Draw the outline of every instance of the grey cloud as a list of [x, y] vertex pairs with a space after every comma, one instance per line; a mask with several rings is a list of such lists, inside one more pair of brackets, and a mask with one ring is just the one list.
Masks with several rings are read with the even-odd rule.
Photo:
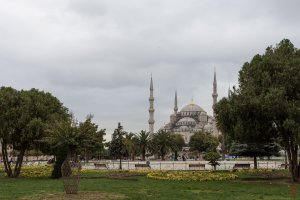
[[147, 129], [149, 84], [150, 74], [153, 74], [155, 90], [155, 117], [157, 129], [167, 122], [173, 107], [174, 90], [178, 89], [179, 107], [183, 107], [193, 97], [208, 113], [212, 114], [212, 84], [214, 65], [217, 71], [219, 99], [226, 96], [229, 85], [237, 85], [238, 72], [244, 62], [249, 61], [256, 53], [263, 53], [267, 46], [274, 45], [284, 38], [289, 38], [298, 49], [300, 45], [299, 0], [279, 1], [272, 0], [260, 1], [215, 1], [207, 0], [203, 1], [193, 0], [189, 1], [169, 0], [133, 0], [125, 1], [117, 0], [91, 1], [75, 0], [33, 0], [29, 1], [3, 1], [0, 8], [0, 85], [10, 85], [14, 87], [27, 89], [34, 87], [51, 92], [61, 100], [80, 120], [90, 113], [94, 113], [96, 122], [111, 133], [116, 126], [118, 121], [122, 122], [126, 130], [135, 132], [141, 129]]

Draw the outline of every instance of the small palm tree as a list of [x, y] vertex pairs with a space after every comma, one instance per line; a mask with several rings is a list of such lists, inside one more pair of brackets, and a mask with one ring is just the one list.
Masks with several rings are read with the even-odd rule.
[[165, 155], [170, 151], [174, 144], [173, 141], [172, 137], [170, 133], [163, 130], [159, 130], [158, 132], [153, 135], [153, 139], [152, 140], [153, 146], [152, 148], [161, 156], [161, 160], [165, 160]]
[[150, 142], [150, 137], [149, 132], [147, 132], [143, 130], [141, 130], [139, 134], [136, 137], [136, 141], [138, 145], [142, 156], [142, 160], [144, 161], [145, 159], [146, 153], [149, 148]]
[[123, 138], [123, 142], [126, 152], [126, 153], [129, 158], [130, 156], [133, 161], [136, 153], [137, 148], [136, 146], [135, 135], [136, 134], [131, 133], [126, 133], [125, 136], [124, 140]]

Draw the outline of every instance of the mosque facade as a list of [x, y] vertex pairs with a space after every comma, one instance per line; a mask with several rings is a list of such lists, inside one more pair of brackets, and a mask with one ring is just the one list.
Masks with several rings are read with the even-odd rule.
[[[198, 105], [193, 101], [187, 105], [183, 106], [183, 107], [179, 112], [178, 107], [177, 92], [175, 92], [174, 107], [174, 113], [170, 115], [170, 121], [160, 128], [160, 130], [164, 130], [170, 132], [174, 134], [180, 134], [183, 138], [186, 144], [188, 144], [192, 135], [197, 132], [204, 132], [212, 135], [217, 137], [220, 133], [218, 129], [217, 129], [215, 117], [215, 112], [213, 112], [213, 116], [209, 115], [202, 107]], [[150, 89], [150, 96], [149, 101], [150, 105], [149, 110], [149, 130], [150, 134], [154, 134], [154, 122], [155, 124], [154, 115], [154, 107], [153, 82], [151, 76]], [[217, 87], [216, 72], [214, 72], [213, 89], [212, 98], [213, 96], [213, 108], [217, 101], [218, 94], [217, 91]]]

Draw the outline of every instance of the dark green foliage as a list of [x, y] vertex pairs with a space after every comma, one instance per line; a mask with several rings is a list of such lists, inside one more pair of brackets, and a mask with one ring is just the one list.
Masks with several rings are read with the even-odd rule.
[[125, 156], [129, 159], [134, 160], [134, 159], [138, 152], [139, 151], [138, 140], [135, 134], [131, 133], [125, 133], [125, 137], [123, 139], [123, 143], [125, 150]]
[[137, 142], [137, 144], [140, 152], [142, 156], [142, 160], [144, 161], [145, 159], [146, 153], [150, 148], [150, 137], [149, 132], [147, 132], [143, 130], [136, 136]]
[[248, 144], [255, 143], [259, 146], [265, 145], [275, 138], [281, 140], [287, 152], [291, 174], [295, 182], [299, 181], [300, 169], [300, 163], [298, 159], [298, 150], [300, 142], [299, 138], [300, 128], [300, 52], [289, 40], [284, 39], [275, 47], [268, 47], [263, 55], [257, 55], [249, 62], [245, 63], [239, 73], [239, 89], [232, 92], [228, 101], [224, 100], [216, 106], [217, 119], [219, 128], [235, 140], [240, 143]]
[[200, 132], [198, 132], [191, 136], [189, 144], [191, 150], [194, 151], [198, 151], [199, 153], [216, 151], [216, 149], [219, 143], [218, 144], [218, 139], [208, 134]]
[[174, 134], [171, 136], [173, 141], [171, 142], [173, 143], [171, 148], [174, 153], [174, 160], [178, 160], [178, 152], [182, 150], [182, 148], [185, 146], [185, 142], [182, 136], [178, 134]]
[[153, 152], [157, 154], [161, 157], [161, 160], [165, 160], [165, 157], [167, 153], [169, 153], [174, 145], [174, 144], [171, 133], [167, 132], [163, 130], [159, 130], [158, 132], [153, 135], [152, 140], [152, 147], [151, 147]]
[[119, 159], [120, 163], [119, 165], [119, 169], [122, 169], [122, 161], [121, 163], [122, 157], [126, 156], [126, 151], [124, 143], [124, 137], [126, 133], [127, 132], [123, 131], [123, 126], [122, 128], [121, 123], [118, 123], [118, 127], [117, 128], [112, 135], [112, 139], [110, 143], [109, 149], [110, 153], [110, 156], [115, 158]]
[[115, 129], [113, 134], [112, 135], [112, 140], [111, 140], [109, 149], [110, 151], [110, 156], [115, 158], [119, 158], [125, 155], [125, 147], [123, 141], [124, 137], [126, 133], [127, 132], [123, 131], [123, 126], [122, 128], [121, 123], [118, 123], [118, 125], [117, 129]]
[[[92, 117], [88, 116], [84, 122], [77, 123], [75, 120], [71, 118], [67, 120], [54, 122], [53, 124], [49, 125], [47, 132], [47, 136], [43, 138], [43, 142], [48, 143], [57, 154], [57, 158], [56, 162], [57, 168], [54, 170], [59, 170], [63, 161], [65, 161], [60, 159], [65, 159], [65, 152], [67, 155], [68, 159], [72, 160], [73, 159], [77, 159], [77, 155], [84, 154], [88, 152], [99, 151], [103, 150], [103, 137], [105, 134], [105, 129], [98, 130], [98, 126], [94, 123], [92, 123]], [[58, 172], [53, 172], [57, 175], [62, 175]]]
[[[57, 98], [48, 93], [34, 89], [26, 91], [24, 90], [18, 91], [12, 88], [1, 87], [0, 92], [0, 137], [2, 145], [2, 154], [6, 172], [9, 177], [18, 177], [21, 169], [24, 155], [26, 151], [36, 148], [39, 141], [45, 134], [46, 124], [52, 123], [53, 121], [67, 118], [67, 110]], [[8, 166], [7, 149], [8, 145], [12, 145], [14, 150], [18, 152], [16, 165], [13, 171], [9, 165]], [[47, 149], [42, 147], [39, 149]]]

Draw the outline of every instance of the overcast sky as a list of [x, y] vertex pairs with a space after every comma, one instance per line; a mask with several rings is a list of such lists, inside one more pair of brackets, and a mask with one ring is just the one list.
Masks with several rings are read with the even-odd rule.
[[155, 126], [156, 130], [169, 121], [169, 115], [173, 112], [174, 90], [178, 91], [179, 110], [192, 99], [210, 114], [212, 114], [212, 86], [214, 66], [217, 73], [219, 99], [227, 95], [228, 87], [237, 84], [238, 72], [245, 61], [249, 61], [256, 53], [263, 53], [267, 46], [277, 44], [284, 38], [288, 38], [296, 47], [300, 48], [300, 1], [250, 0], [246, 1], [230, 0], [95, 0], [42, 0], [29, 1], [1, 0], [0, 13], [0, 85], [23, 89], [37, 88], [51, 93], [62, 101], [75, 115], [79, 120], [83, 120], [88, 113], [94, 114], [94, 120], [100, 127], [107, 129], [107, 140], [119, 121], [126, 131], [137, 132], [142, 129], [148, 130], [148, 104], [150, 75], [153, 74], [155, 102]]

